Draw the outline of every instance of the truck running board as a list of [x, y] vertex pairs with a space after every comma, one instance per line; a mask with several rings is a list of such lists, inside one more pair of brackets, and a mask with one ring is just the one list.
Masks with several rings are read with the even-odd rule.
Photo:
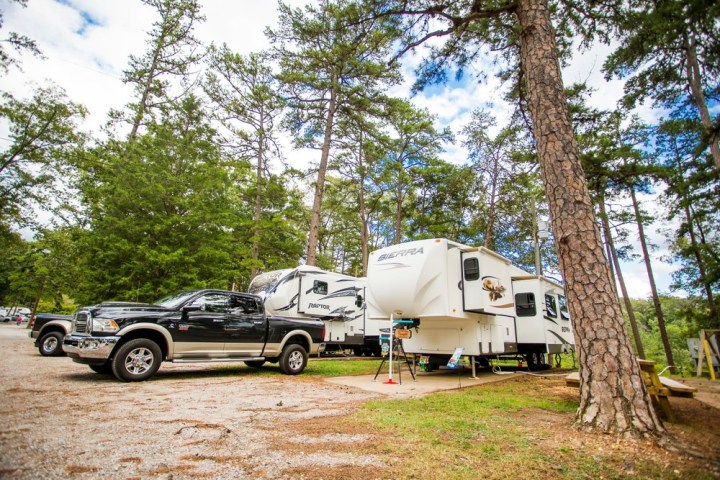
[[170, 363], [207, 363], [211, 362], [215, 363], [222, 362], [228, 362], [251, 361], [257, 361], [266, 360], [266, 357], [240, 357], [204, 358], [200, 357], [198, 358], [189, 358], [175, 359]]

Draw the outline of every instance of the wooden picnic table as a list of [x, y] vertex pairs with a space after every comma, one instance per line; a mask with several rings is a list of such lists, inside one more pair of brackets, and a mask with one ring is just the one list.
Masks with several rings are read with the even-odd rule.
[[[648, 360], [637, 359], [646, 385], [653, 401], [659, 406], [662, 413], [667, 420], [673, 422], [675, 417], [668, 399], [669, 396], [681, 396], [692, 397], [696, 389], [669, 378], [659, 376], [655, 369], [656, 362]], [[566, 383], [568, 386], [579, 387], [580, 381], [579, 372], [573, 372], [566, 377]]]

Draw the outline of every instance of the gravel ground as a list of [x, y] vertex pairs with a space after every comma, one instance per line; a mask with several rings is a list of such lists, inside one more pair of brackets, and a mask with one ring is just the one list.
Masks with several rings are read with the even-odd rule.
[[379, 395], [303, 376], [291, 377], [280, 374], [261, 377], [241, 364], [164, 364], [152, 380], [139, 383], [120, 383], [110, 376], [100, 375], [66, 357], [41, 357], [24, 328], [0, 323], [0, 349], [3, 353], [3, 367], [0, 373], [0, 478], [37, 479], [118, 479], [161, 478], [274, 479], [303, 478], [298, 471], [321, 471], [323, 466], [352, 470], [371, 471], [382, 463], [376, 456], [350, 453], [347, 447], [373, 441], [373, 435], [365, 432], [317, 432], [297, 427], [313, 419], [347, 415], [359, 403]]

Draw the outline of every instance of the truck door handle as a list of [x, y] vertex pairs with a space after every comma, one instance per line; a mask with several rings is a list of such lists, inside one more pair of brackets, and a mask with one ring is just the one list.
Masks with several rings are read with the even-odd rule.
[[260, 325], [264, 323], [263, 321], [253, 321], [253, 324], [258, 325]]

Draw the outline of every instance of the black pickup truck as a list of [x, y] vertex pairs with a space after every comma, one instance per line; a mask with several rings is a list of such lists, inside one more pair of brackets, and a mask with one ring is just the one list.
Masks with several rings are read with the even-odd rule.
[[32, 322], [32, 328], [28, 335], [35, 340], [35, 344], [42, 356], [58, 356], [64, 353], [62, 347], [63, 338], [70, 330], [71, 326], [72, 316], [68, 315], [47, 313], [37, 313]]
[[324, 336], [324, 322], [314, 319], [291, 319], [266, 315], [261, 298], [255, 295], [219, 290], [195, 290], [182, 292], [165, 298], [153, 304], [114, 302], [80, 309], [74, 316], [72, 332], [64, 337], [63, 350], [76, 362], [86, 364], [97, 373], [112, 373], [121, 381], [141, 381], [152, 377], [157, 371], [162, 361], [180, 362], [213, 362], [244, 361], [247, 366], [259, 368], [266, 362], [277, 363], [283, 373], [293, 375], [301, 373], [307, 365], [308, 355], [316, 353]]

